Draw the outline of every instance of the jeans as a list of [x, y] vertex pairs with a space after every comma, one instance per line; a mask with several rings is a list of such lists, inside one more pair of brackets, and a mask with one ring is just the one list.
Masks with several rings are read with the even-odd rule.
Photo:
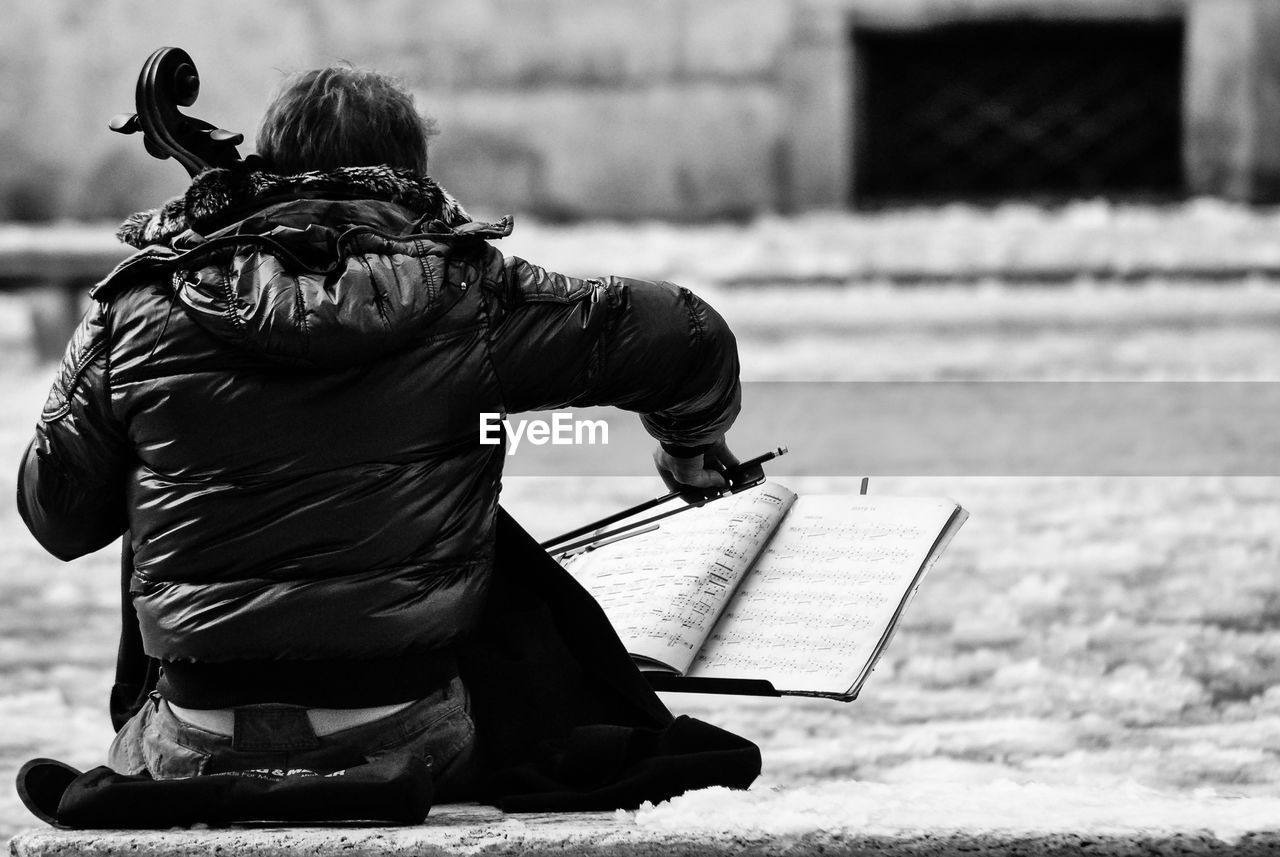
[[440, 690], [382, 719], [317, 737], [301, 707], [282, 705], [251, 706], [237, 710], [237, 735], [233, 737], [210, 732], [180, 720], [157, 694], [119, 731], [108, 753], [108, 766], [125, 775], [149, 774], [156, 779], [169, 779], [232, 771], [264, 769], [292, 770], [300, 768], [324, 774], [363, 763], [372, 757], [395, 753], [417, 753], [430, 765], [436, 803], [470, 799], [474, 786], [478, 762], [474, 724], [469, 713], [469, 696], [457, 677]]

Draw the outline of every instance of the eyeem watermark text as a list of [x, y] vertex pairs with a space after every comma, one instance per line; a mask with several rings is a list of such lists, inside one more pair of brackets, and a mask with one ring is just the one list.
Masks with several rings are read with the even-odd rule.
[[502, 417], [502, 413], [482, 412], [479, 416], [479, 441], [483, 446], [500, 444], [504, 430], [508, 439], [507, 456], [514, 455], [523, 439], [536, 446], [551, 445], [607, 445], [609, 441], [609, 426], [605, 420], [591, 420], [575, 419], [570, 412], [555, 412], [550, 421], [540, 419], [511, 421]]

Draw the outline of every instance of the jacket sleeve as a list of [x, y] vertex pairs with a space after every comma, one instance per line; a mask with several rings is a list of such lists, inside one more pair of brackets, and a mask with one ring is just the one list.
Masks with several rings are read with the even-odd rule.
[[108, 384], [108, 306], [96, 303], [84, 317], [69, 344], [35, 432], [21, 462], [17, 482], [17, 503], [20, 515], [39, 543], [54, 556], [66, 561], [105, 547], [127, 528], [123, 482], [133, 454], [122, 426], [111, 414]]
[[673, 455], [689, 456], [699, 453], [724, 436], [740, 411], [741, 393], [736, 339], [720, 314], [688, 290], [665, 282], [658, 283], [615, 277], [586, 280], [557, 275], [515, 257], [503, 260], [491, 316], [494, 365], [510, 412], [553, 409], [573, 406], [610, 405], [640, 413], [645, 429]]

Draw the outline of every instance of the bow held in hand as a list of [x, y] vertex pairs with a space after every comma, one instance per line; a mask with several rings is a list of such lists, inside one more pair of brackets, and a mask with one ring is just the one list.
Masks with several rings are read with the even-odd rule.
[[743, 463], [733, 454], [722, 439], [701, 455], [685, 458], [674, 457], [661, 448], [654, 452], [655, 464], [666, 486], [681, 497], [687, 503], [700, 506], [727, 493], [734, 493], [764, 481], [763, 462], [780, 454], [782, 449]]

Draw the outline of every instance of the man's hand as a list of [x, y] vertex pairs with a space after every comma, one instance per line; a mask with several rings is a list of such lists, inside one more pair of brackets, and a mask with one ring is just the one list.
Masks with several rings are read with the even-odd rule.
[[728, 448], [722, 438], [714, 447], [703, 454], [688, 458], [679, 458], [671, 455], [659, 446], [654, 453], [654, 461], [660, 475], [669, 489], [679, 491], [690, 502], [700, 502], [706, 500], [706, 489], [722, 489], [728, 486], [720, 471], [739, 463], [738, 459]]

